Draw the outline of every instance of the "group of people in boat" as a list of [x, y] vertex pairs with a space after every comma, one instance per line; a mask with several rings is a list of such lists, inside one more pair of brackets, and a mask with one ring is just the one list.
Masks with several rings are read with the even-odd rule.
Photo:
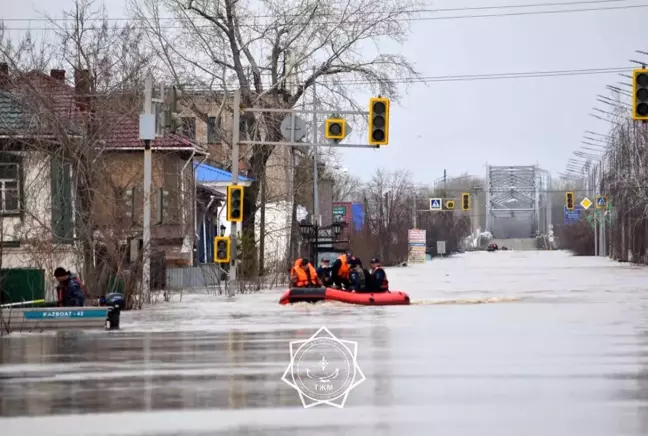
[[370, 264], [371, 270], [364, 269], [360, 259], [354, 256], [349, 252], [338, 257], [331, 266], [329, 259], [323, 259], [321, 264], [316, 270], [309, 259], [303, 258], [297, 259], [290, 271], [291, 287], [325, 287], [343, 290], [350, 292], [362, 292], [373, 293], [390, 291], [386, 274], [378, 258], [371, 259]]

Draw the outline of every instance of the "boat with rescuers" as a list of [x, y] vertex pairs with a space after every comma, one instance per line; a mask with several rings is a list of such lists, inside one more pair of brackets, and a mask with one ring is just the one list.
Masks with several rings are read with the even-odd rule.
[[280, 299], [280, 304], [284, 305], [303, 302], [314, 303], [325, 301], [337, 301], [351, 304], [362, 305], [375, 305], [379, 306], [390, 305], [409, 305], [411, 301], [407, 293], [399, 291], [389, 291], [372, 293], [366, 292], [352, 292], [325, 287], [309, 288], [300, 287], [290, 289], [283, 294]]

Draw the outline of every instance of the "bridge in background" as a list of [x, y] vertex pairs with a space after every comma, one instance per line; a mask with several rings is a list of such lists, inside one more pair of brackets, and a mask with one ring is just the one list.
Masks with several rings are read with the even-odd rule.
[[534, 238], [538, 232], [548, 234], [552, 223], [550, 195], [551, 178], [550, 173], [535, 166], [488, 166], [486, 181], [486, 230], [492, 233], [495, 238], [500, 239], [523, 238]]

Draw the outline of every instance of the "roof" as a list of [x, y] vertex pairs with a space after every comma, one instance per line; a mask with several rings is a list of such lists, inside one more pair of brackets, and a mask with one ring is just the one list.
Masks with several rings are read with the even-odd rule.
[[[20, 107], [17, 103], [23, 93], [26, 98], [34, 100], [33, 104], [49, 106], [52, 116], [66, 118], [73, 123], [86, 119], [77, 104], [77, 95], [74, 88], [42, 72], [32, 71], [27, 74], [16, 84], [11, 93], [5, 92], [5, 99], [0, 101], [0, 133], [2, 129], [2, 122], [5, 117], [1, 114], [6, 113], [7, 120], [15, 124], [20, 117]], [[115, 97], [110, 95], [96, 96], [98, 102], [97, 107], [99, 112], [107, 124], [99, 129], [106, 133], [98, 138], [105, 140], [106, 149], [123, 149], [144, 148], [144, 143], [139, 138], [139, 109], [133, 106], [138, 104], [139, 98], [133, 98], [133, 96], [121, 96]], [[185, 137], [177, 135], [167, 135], [153, 141], [151, 147], [156, 148], [198, 150], [203, 151], [202, 147]], [[12, 96], [16, 106], [12, 106], [10, 100], [7, 96]], [[30, 98], [34, 94], [39, 94], [34, 98]], [[114, 111], [114, 117], [109, 113]]]
[[0, 91], [0, 134], [20, 134], [19, 132], [29, 129], [30, 125], [30, 117], [28, 117], [25, 110], [11, 93], [4, 91]]
[[[106, 147], [111, 149], [128, 148], [142, 148], [143, 150], [144, 145], [143, 141], [139, 139], [139, 113], [134, 116], [129, 116], [121, 117], [116, 120], [117, 127], [113, 129], [106, 135], [105, 142]], [[188, 138], [177, 135], [167, 134], [166, 136], [158, 138], [152, 141], [151, 146], [154, 148], [166, 148], [170, 149], [185, 148], [189, 150], [194, 149], [202, 149], [203, 147], [196, 144]]]
[[[232, 173], [206, 164], [200, 164], [194, 163], [194, 169], [196, 169], [196, 181], [203, 183], [214, 183], [231, 182], [232, 178]], [[245, 182], [253, 182], [254, 180], [250, 178], [239, 175], [238, 180]]]

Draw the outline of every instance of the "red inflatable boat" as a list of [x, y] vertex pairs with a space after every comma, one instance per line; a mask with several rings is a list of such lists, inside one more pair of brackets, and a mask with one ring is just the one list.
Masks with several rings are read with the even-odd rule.
[[376, 293], [359, 293], [321, 287], [323, 288], [293, 288], [287, 291], [281, 296], [280, 303], [283, 305], [302, 302], [316, 303], [322, 301], [337, 301], [351, 304], [364, 305], [410, 305], [410, 298], [406, 293], [398, 291], [392, 291]]

